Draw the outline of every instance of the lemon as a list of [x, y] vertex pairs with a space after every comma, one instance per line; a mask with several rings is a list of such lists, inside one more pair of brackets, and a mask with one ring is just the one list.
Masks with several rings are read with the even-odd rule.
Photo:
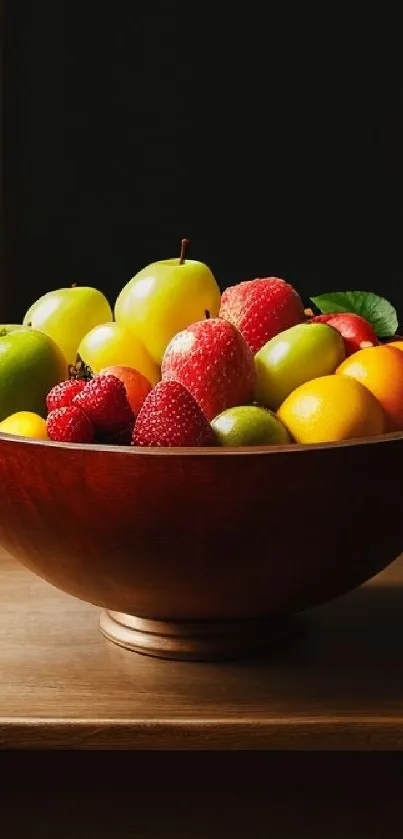
[[349, 377], [334, 374], [317, 378], [303, 384], [294, 390], [282, 403], [277, 414], [297, 443], [307, 444], [333, 442], [382, 434], [385, 428], [385, 417], [382, 407], [370, 391], [358, 381]]
[[0, 424], [0, 433], [40, 439], [44, 441], [48, 439], [46, 424], [46, 420], [39, 415], [35, 413], [27, 411], [20, 411], [12, 414], [5, 419]]

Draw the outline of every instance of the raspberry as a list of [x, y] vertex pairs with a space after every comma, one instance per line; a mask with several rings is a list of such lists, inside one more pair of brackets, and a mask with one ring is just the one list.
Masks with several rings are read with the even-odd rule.
[[81, 409], [88, 416], [97, 432], [109, 434], [117, 434], [134, 422], [134, 416], [128, 401], [125, 387], [122, 381], [112, 374], [97, 374], [93, 379], [86, 383], [85, 387], [74, 398], [72, 404]]
[[49, 413], [47, 419], [47, 431], [49, 439], [57, 442], [74, 443], [92, 443], [94, 439], [94, 429], [90, 420], [83, 411], [73, 405], [68, 405], [54, 410]]
[[77, 394], [85, 387], [87, 381], [80, 379], [69, 379], [53, 387], [48, 394], [46, 400], [47, 409], [49, 413], [57, 409], [71, 405], [74, 397]]

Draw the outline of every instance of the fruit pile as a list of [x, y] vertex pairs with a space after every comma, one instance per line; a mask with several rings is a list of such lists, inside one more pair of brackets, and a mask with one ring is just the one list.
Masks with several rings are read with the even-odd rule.
[[369, 292], [339, 292], [310, 299], [318, 313], [306, 308], [293, 285], [277, 277], [257, 278], [228, 288], [222, 293], [209, 267], [186, 257], [187, 240], [183, 240], [180, 257], [154, 263], [137, 273], [120, 292], [113, 311], [102, 293], [93, 288], [75, 286], [46, 293], [29, 309], [21, 325], [0, 326], [0, 432], [68, 443], [166, 447], [274, 445], [323, 443], [377, 435], [392, 431], [403, 431], [403, 341], [393, 339], [397, 329], [397, 314], [389, 302]]

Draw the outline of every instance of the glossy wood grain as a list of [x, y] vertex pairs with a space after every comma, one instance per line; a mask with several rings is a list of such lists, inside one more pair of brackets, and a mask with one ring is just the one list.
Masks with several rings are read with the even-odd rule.
[[403, 560], [399, 560], [369, 584], [332, 603], [312, 611], [306, 621], [305, 631], [293, 645], [277, 649], [268, 656], [238, 662], [214, 664], [165, 661], [131, 654], [106, 641], [97, 630], [99, 610], [52, 588], [1, 552], [0, 557], [0, 741], [1, 749], [158, 750], [218, 751], [223, 750], [403, 750]]
[[70, 594], [113, 611], [149, 620], [173, 624], [179, 652], [191, 653], [188, 622], [203, 621], [203, 636], [207, 635], [205, 621], [211, 622], [212, 631], [206, 647], [220, 642], [222, 622], [233, 622], [236, 654], [240, 637], [258, 643], [265, 635], [265, 622], [328, 600], [363, 582], [396, 558], [403, 548], [401, 495], [398, 476], [403, 468], [403, 435], [380, 440], [324, 447], [289, 447], [255, 450], [139, 450], [64, 446], [0, 437], [0, 544], [33, 571]]

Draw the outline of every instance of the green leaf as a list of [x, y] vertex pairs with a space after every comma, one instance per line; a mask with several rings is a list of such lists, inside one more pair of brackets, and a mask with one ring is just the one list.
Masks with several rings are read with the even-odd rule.
[[309, 299], [323, 314], [352, 312], [366, 319], [372, 326], [378, 338], [384, 338], [394, 336], [398, 327], [398, 319], [396, 310], [388, 300], [371, 292], [359, 291], [342, 291], [326, 293]]

